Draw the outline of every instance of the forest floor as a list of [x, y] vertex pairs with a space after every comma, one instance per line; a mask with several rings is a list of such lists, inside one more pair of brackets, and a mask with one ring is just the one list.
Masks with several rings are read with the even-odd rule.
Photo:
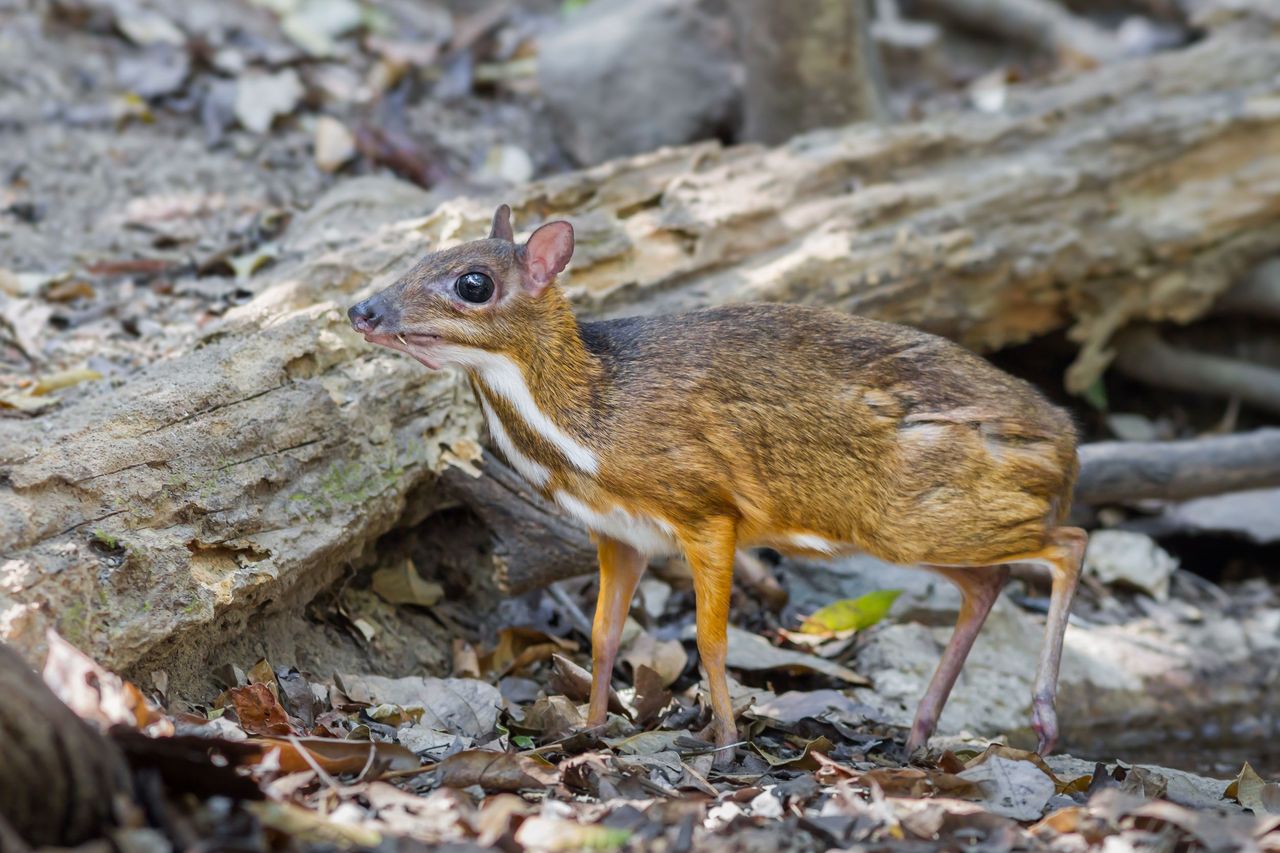
[[[1119, 534], [1094, 560], [1069, 629], [1061, 700], [1066, 754], [1043, 761], [1026, 751], [1026, 697], [1047, 593], [1033, 578], [1015, 581], [993, 615], [927, 757], [904, 754], [904, 730], [957, 610], [955, 594], [922, 576], [861, 560], [815, 564], [766, 558], [764, 567], [789, 598], [775, 613], [746, 587], [734, 595], [738, 656], [731, 664], [743, 741], [729, 771], [714, 770], [691, 635], [692, 593], [678, 563], [646, 580], [626, 636], [616, 710], [604, 731], [582, 733], [592, 583], [571, 583], [504, 602], [453, 600], [449, 577], [422, 579], [411, 556], [431, 544], [394, 533], [378, 565], [314, 599], [290, 658], [248, 652], [279, 645], [240, 637], [204, 693], [171, 689], [163, 666], [137, 674], [146, 696], [56, 640], [45, 678], [82, 717], [142, 729], [154, 742], [117, 735], [135, 768], [162, 776], [114, 839], [119, 849], [334, 849], [410, 850], [429, 843], [460, 849], [917, 849], [1280, 848], [1280, 784], [1279, 752], [1280, 532], [1263, 511], [1274, 494], [1106, 520]], [[455, 194], [490, 195], [572, 166], [528, 72], [531, 39], [559, 23], [561, 3], [440, 6], [403, 1], [370, 8], [348, 3], [0, 1], [0, 415], [49, 420], [89, 382], [127, 378], [191, 344], [229, 310], [254, 298], [281, 236], [316, 205], [344, 194], [403, 193], [405, 209], [425, 214]], [[1117, 385], [1110, 397], [1135, 401], [1121, 417], [1076, 404], [1093, 438], [1176, 435], [1220, 416], [1195, 400]], [[1000, 363], [1060, 386], [1061, 340], [997, 357]], [[857, 618], [821, 625], [803, 618], [837, 602], [860, 602]], [[416, 670], [359, 665], [418, 643]], [[221, 739], [194, 760], [173, 734]]]

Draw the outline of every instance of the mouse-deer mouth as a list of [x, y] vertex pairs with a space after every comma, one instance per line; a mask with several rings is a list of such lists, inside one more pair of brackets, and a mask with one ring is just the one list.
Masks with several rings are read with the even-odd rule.
[[365, 341], [396, 351], [403, 352], [431, 369], [440, 369], [441, 360], [436, 350], [444, 341], [441, 335], [418, 332], [385, 332], [373, 331], [364, 333]]

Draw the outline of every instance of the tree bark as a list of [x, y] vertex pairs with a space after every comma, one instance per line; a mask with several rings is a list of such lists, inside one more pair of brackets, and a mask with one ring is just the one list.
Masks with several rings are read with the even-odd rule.
[[782, 4], [773, 0], [739, 0], [730, 5], [735, 21], [742, 61], [746, 69], [743, 140], [778, 144], [804, 131], [822, 127], [835, 127], [862, 120], [879, 120], [885, 117], [883, 74], [876, 47], [870, 36], [870, 0], [791, 0]]
[[0, 762], [0, 848], [6, 849], [5, 826], [30, 845], [73, 845], [92, 838], [112, 821], [117, 796], [127, 791], [128, 773], [118, 749], [64, 705], [20, 656], [4, 643], [0, 644]]
[[[564, 285], [585, 316], [667, 312], [735, 301], [789, 299], [916, 325], [985, 351], [1062, 329], [1082, 348], [1068, 382], [1081, 390], [1108, 365], [1112, 334], [1136, 320], [1194, 320], [1240, 275], [1280, 248], [1280, 45], [1245, 29], [1212, 36], [1185, 50], [1112, 66], [1046, 86], [1011, 88], [1003, 112], [959, 113], [891, 127], [865, 124], [816, 133], [775, 149], [707, 144], [661, 151], [532, 184], [509, 197], [521, 230], [554, 216], [573, 220], [579, 244]], [[360, 197], [351, 183], [344, 202], [326, 198], [284, 235], [278, 264], [260, 280], [258, 296], [182, 351], [117, 384], [94, 383], [65, 392], [62, 407], [29, 420], [0, 419], [0, 636], [35, 661], [49, 626], [106, 665], [124, 671], [151, 653], [207, 655], [258, 612], [306, 601], [348, 567], [367, 561], [382, 533], [458, 498], [439, 487], [438, 474], [478, 458], [482, 422], [465, 382], [365, 344], [346, 326], [344, 307], [404, 272], [424, 251], [486, 234], [494, 202], [466, 200], [445, 203], [428, 216], [376, 226], [387, 192]], [[518, 528], [527, 544], [549, 517], [533, 510]], [[478, 496], [478, 512], [515, 524]]]

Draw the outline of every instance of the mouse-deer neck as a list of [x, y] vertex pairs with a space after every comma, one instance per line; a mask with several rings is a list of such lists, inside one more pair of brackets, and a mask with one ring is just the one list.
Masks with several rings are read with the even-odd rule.
[[[477, 389], [494, 437], [499, 444], [512, 443], [539, 464], [532, 470], [553, 469], [563, 462], [584, 473], [595, 474], [599, 467], [598, 452], [590, 446], [590, 435], [595, 418], [594, 405], [598, 399], [605, 373], [599, 358], [586, 349], [574, 314], [565, 296], [554, 287], [537, 299], [524, 302], [510, 316], [503, 347], [467, 367]], [[513, 457], [510, 447], [502, 447], [508, 457]], [[533, 481], [547, 477], [532, 476]]]

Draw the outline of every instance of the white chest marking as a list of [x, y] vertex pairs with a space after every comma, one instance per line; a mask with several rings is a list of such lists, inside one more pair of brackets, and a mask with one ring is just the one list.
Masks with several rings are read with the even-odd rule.
[[594, 475], [599, 471], [599, 462], [594, 452], [566, 432], [540, 409], [529, 390], [519, 366], [508, 357], [476, 348], [449, 346], [447, 356], [450, 361], [475, 371], [488, 389], [506, 400], [513, 408], [529, 429], [561, 453], [570, 464], [584, 473]]
[[519, 474], [535, 486], [541, 487], [549, 481], [551, 473], [546, 467], [522, 453], [512, 440], [501, 420], [482, 393], [480, 401], [488, 424], [490, 435], [506, 458]]
[[830, 554], [837, 554], [840, 549], [837, 544], [815, 534], [809, 533], [796, 533], [789, 536], [791, 543], [800, 548], [808, 550]]
[[678, 549], [672, 525], [661, 519], [634, 515], [617, 506], [606, 512], [597, 511], [577, 498], [563, 491], [557, 491], [554, 496], [555, 501], [567, 512], [577, 518], [592, 531], [603, 534], [628, 544], [643, 554], [651, 556], [662, 556], [676, 553]]

